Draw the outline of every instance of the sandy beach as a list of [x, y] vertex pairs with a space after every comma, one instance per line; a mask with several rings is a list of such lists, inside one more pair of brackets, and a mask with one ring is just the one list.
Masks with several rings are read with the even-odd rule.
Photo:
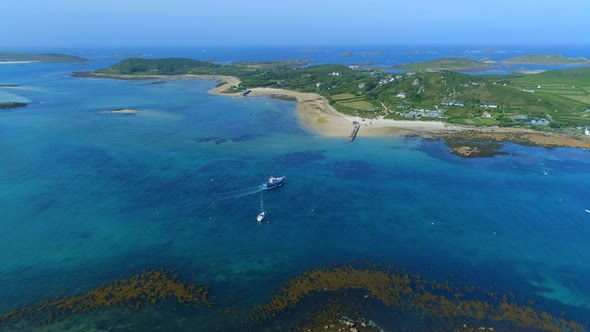
[[[353, 129], [353, 121], [361, 122], [361, 129], [357, 136], [380, 136], [397, 135], [401, 136], [414, 134], [428, 137], [428, 133], [437, 133], [460, 130], [460, 127], [433, 121], [400, 121], [381, 118], [373, 119], [365, 119], [361, 117], [345, 115], [334, 109], [323, 96], [315, 93], [306, 93], [288, 90], [272, 88], [252, 88], [247, 97], [264, 97], [293, 99], [298, 103], [297, 112], [302, 126], [322, 136], [335, 137], [347, 137]], [[222, 81], [227, 83], [208, 91], [213, 94], [230, 95], [237, 97], [242, 97], [242, 93], [224, 93], [229, 87], [238, 85], [240, 81], [232, 76], [230, 81], [225, 78], [217, 77]]]

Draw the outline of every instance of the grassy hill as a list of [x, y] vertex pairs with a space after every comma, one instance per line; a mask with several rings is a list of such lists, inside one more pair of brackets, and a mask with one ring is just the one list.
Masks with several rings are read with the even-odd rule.
[[146, 59], [136, 58], [129, 58], [108, 68], [96, 70], [96, 72], [106, 74], [129, 74], [138, 75], [142, 74], [147, 75], [168, 75], [187, 74], [192, 72], [190, 71], [204, 71], [208, 73], [212, 70], [219, 70], [222, 66], [206, 62], [191, 59], [181, 58]]
[[552, 70], [537, 74], [518, 76], [510, 79], [510, 85], [515, 89], [533, 91], [536, 98], [545, 100], [555, 106], [547, 111], [556, 124], [566, 127], [571, 126], [585, 125], [590, 126], [590, 68], [574, 68], [568, 69]]
[[503, 63], [512, 64], [526, 64], [549, 65], [590, 65], [590, 60], [582, 57], [574, 58], [569, 58], [564, 56], [558, 55], [524, 55], [507, 59], [502, 61]]
[[84, 58], [63, 54], [52, 53], [38, 54], [19, 53], [7, 52], [0, 52], [0, 62], [15, 61], [25, 61], [48, 62], [61, 62], [84, 62], [89, 60]]
[[405, 64], [394, 66], [397, 68], [403, 68], [418, 71], [424, 70], [425, 71], [455, 70], [479, 70], [490, 69], [490, 66], [482, 62], [475, 60], [463, 58], [442, 58], [429, 61]]
[[[586, 88], [581, 87], [574, 89], [570, 87], [568, 91], [564, 89], [555, 91], [549, 83], [557, 80], [562, 82], [571, 82], [585, 83], [590, 91], [590, 69], [586, 75], [567, 71], [546, 72], [540, 76], [535, 75], [523, 76], [475, 76], [452, 72], [433, 72], [410, 75], [406, 74], [392, 82], [374, 89], [369, 93], [382, 102], [391, 110], [402, 104], [409, 109], [427, 109], [444, 111], [444, 121], [457, 124], [498, 125], [510, 126], [517, 125], [528, 125], [532, 119], [545, 119], [550, 121], [552, 127], [567, 127], [585, 125], [590, 125], [590, 114], [584, 111], [590, 107], [589, 93]], [[527, 91], [535, 84], [545, 84], [547, 90], [540, 93]], [[464, 102], [464, 106], [445, 106], [440, 103], [446, 99]], [[486, 108], [479, 106], [483, 102], [497, 103], [499, 108]], [[487, 109], [492, 114], [491, 118], [482, 118], [483, 111]], [[401, 92], [406, 93], [406, 98], [395, 97]]]

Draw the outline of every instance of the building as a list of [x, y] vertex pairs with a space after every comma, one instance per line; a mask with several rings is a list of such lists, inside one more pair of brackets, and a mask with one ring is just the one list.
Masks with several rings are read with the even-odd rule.
[[544, 119], [541, 119], [537, 120], [531, 120], [531, 125], [536, 126], [545, 126], [549, 125], [549, 121]]
[[589, 135], [590, 137], [590, 130], [587, 126], [585, 129], [585, 135]]
[[403, 92], [401, 92], [397, 94], [396, 97], [401, 98], [406, 98], [407, 96], [407, 94]]
[[492, 116], [492, 115], [489, 111], [485, 111], [482, 113], [482, 117], [485, 118], [491, 118]]
[[498, 108], [498, 104], [494, 103], [486, 102], [482, 102], [481, 104], [480, 102], [480, 107], [493, 108]]
[[464, 102], [453, 100], [443, 100], [441, 104], [443, 105], [450, 106], [458, 106], [462, 107], [464, 106]]
[[533, 93], [536, 91], [532, 89], [524, 89], [521, 91], [526, 92]]

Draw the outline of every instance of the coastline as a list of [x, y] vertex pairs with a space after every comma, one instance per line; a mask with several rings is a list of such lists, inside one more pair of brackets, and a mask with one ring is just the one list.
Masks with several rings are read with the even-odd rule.
[[[522, 128], [496, 127], [479, 127], [455, 125], [436, 121], [426, 121], [398, 120], [384, 119], [382, 115], [376, 119], [366, 119], [356, 116], [345, 115], [334, 109], [324, 97], [315, 93], [307, 93], [275, 88], [251, 88], [248, 97], [263, 97], [292, 99], [297, 102], [297, 112], [299, 120], [301, 126], [319, 135], [329, 137], [348, 137], [353, 128], [353, 121], [361, 122], [361, 128], [356, 137], [377, 137], [381, 136], [413, 137], [443, 139], [447, 138], [489, 142], [513, 142], [518, 144], [548, 147], [572, 147], [590, 149], [590, 136], [575, 137], [570, 135], [547, 132], [543, 132]], [[218, 81], [219, 83], [215, 88], [208, 90], [210, 94], [245, 98], [240, 92], [226, 92], [229, 88], [239, 85], [241, 81], [236, 77], [223, 75], [116, 75], [92, 73], [81, 77], [123, 79], [193, 79]]]
[[[385, 119], [381, 116], [376, 119], [367, 119], [343, 114], [334, 109], [323, 96], [315, 93], [306, 93], [288, 90], [272, 88], [252, 88], [248, 96], [262, 96], [278, 98], [292, 98], [298, 102], [297, 111], [300, 122], [304, 127], [320, 135], [330, 137], [348, 137], [353, 127], [352, 122], [356, 121], [361, 123], [361, 128], [357, 136], [362, 137], [390, 136], [405, 137], [466, 139], [490, 142], [500, 142], [507, 141], [527, 145], [534, 145], [546, 147], [572, 147], [590, 149], [590, 137], [584, 137], [578, 138], [562, 134], [546, 132], [541, 132], [523, 128], [489, 127], [476, 127], [456, 125], [435, 121], [425, 121], [397, 120]], [[235, 77], [231, 77], [232, 80], [220, 80], [227, 82], [207, 92], [218, 95], [229, 95], [240, 97], [240, 93], [229, 94], [224, 92], [230, 87], [241, 82]], [[212, 75], [209, 79], [215, 79]]]

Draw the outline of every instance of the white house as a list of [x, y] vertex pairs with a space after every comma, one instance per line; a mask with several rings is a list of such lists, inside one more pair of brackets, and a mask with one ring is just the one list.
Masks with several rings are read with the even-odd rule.
[[401, 92], [397, 94], [396, 97], [401, 98], [406, 98], [407, 95], [405, 94], [407, 93]]
[[497, 108], [498, 106], [499, 105], [495, 103], [483, 102], [480, 105], [480, 107]]
[[585, 135], [590, 135], [590, 130], [587, 126], [585, 129]]

